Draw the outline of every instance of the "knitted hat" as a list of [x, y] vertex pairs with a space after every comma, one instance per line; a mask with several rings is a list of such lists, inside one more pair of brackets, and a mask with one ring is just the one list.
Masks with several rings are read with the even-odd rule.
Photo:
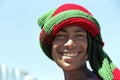
[[88, 32], [88, 52], [89, 62], [91, 67], [96, 75], [100, 77], [101, 79], [106, 80], [120, 80], [120, 72], [117, 67], [113, 64], [111, 60], [108, 56], [104, 51], [102, 47], [103, 47], [103, 43], [100, 32], [100, 27], [98, 22], [97, 21], [89, 11], [83, 7], [79, 5], [75, 4], [64, 4], [57, 8], [52, 10], [46, 14], [45, 14], [38, 19], [38, 23], [42, 30], [41, 29], [40, 38], [40, 45], [43, 51], [49, 58], [53, 60], [51, 52], [52, 46], [51, 44], [54, 37], [58, 31], [59, 30], [64, 27], [70, 25], [76, 25], [80, 26]]

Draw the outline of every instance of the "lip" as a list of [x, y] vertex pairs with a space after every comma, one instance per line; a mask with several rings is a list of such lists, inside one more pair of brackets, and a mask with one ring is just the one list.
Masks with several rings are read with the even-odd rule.
[[79, 52], [60, 52], [60, 55], [68, 57], [76, 57], [81, 53]]

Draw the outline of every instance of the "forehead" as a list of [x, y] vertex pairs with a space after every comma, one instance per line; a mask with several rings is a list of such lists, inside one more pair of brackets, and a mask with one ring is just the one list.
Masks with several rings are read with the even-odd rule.
[[72, 32], [70, 31], [75, 32], [86, 32], [86, 30], [79, 26], [75, 26], [71, 25], [70, 26], [66, 26], [59, 30], [61, 31], [68, 32]]

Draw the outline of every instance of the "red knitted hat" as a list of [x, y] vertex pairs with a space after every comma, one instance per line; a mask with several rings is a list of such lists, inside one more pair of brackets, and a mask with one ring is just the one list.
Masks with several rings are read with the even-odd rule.
[[[98, 22], [96, 20], [89, 11], [81, 6], [74, 4], [65, 4], [52, 11], [46, 15], [42, 16], [44, 17], [41, 19], [41, 17], [38, 22], [42, 29], [41, 35], [40, 38], [41, 42], [44, 43], [51, 44], [51, 42], [53, 38], [58, 31], [60, 29], [68, 25], [79, 25], [81, 26], [86, 30], [94, 37], [99, 34], [99, 29], [100, 31], [99, 27], [100, 29]], [[48, 15], [50, 16], [45, 19], [43, 19], [44, 18], [46, 17], [44, 16], [48, 16]], [[41, 24], [42, 23], [44, 24]]]

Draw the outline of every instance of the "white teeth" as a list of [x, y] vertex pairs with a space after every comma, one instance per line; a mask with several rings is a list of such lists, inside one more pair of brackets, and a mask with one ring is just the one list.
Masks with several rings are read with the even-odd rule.
[[75, 57], [78, 56], [78, 53], [63, 53], [63, 56], [71, 57]]

